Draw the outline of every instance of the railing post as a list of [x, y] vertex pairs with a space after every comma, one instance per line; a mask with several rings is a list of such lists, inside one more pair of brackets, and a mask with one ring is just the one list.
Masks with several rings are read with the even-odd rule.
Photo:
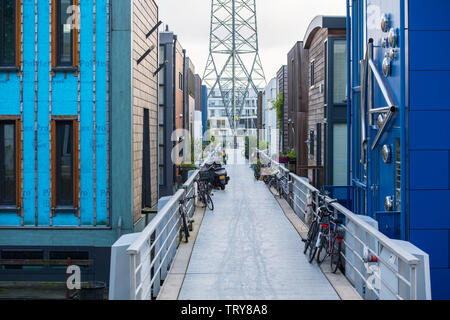
[[132, 254], [130, 256], [130, 300], [136, 300], [136, 268], [135, 259], [136, 255]]
[[410, 295], [410, 299], [412, 300], [416, 300], [417, 298], [417, 270], [416, 265], [411, 265], [410, 267], [411, 271], [411, 275], [410, 284], [411, 282], [410, 291], [411, 289]]

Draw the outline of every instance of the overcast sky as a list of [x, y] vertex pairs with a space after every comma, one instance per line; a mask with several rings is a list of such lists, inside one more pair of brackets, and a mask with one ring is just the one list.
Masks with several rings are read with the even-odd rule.
[[[310, 22], [316, 15], [346, 15], [346, 0], [256, 0], [260, 54], [267, 81], [274, 77], [281, 65], [286, 64], [288, 51], [293, 47], [296, 41], [302, 40]], [[168, 24], [171, 31], [178, 35], [178, 39], [183, 47], [187, 50], [187, 54], [192, 60], [199, 75], [203, 76], [206, 61], [208, 57], [210, 24], [211, 0], [156, 0], [160, 10], [160, 18], [164, 24]]]

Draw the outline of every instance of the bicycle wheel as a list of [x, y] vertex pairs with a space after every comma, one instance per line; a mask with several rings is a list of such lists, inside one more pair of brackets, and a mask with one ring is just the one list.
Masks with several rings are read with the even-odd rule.
[[306, 241], [305, 242], [304, 250], [304, 254], [306, 254], [308, 249], [309, 249], [311, 243], [312, 237], [316, 231], [315, 228], [316, 230], [317, 225], [317, 221], [313, 221], [309, 229]]
[[330, 265], [331, 263], [331, 271], [334, 273], [336, 273], [339, 268], [340, 268], [342, 263], [341, 259], [341, 244], [339, 240], [337, 244], [338, 245], [333, 244], [333, 251], [331, 254]]
[[311, 240], [310, 246], [309, 257], [309, 263], [313, 263], [311, 262], [313, 261], [318, 249], [317, 244], [317, 239], [319, 235], [319, 226], [318, 228], [317, 226], [316, 231]]
[[328, 245], [329, 241], [328, 239], [329, 235], [328, 232], [322, 234], [322, 238], [320, 242], [320, 245], [318, 249], [317, 258], [317, 262], [320, 266], [321, 265], [328, 255]]
[[182, 215], [182, 220], [183, 226], [185, 237], [185, 242], [188, 243], [188, 239], [190, 235], [189, 234], [189, 230], [186, 218], [184, 211]]
[[212, 199], [210, 195], [208, 194], [207, 193], [205, 197], [206, 199], [206, 203], [205, 203], [210, 210], [213, 211], [214, 209], [214, 204]]

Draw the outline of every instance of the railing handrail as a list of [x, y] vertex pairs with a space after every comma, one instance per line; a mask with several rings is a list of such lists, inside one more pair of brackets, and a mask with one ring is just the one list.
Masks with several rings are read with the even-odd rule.
[[170, 199], [164, 206], [161, 210], [149, 224], [145, 228], [140, 234], [138, 238], [128, 247], [127, 252], [130, 255], [136, 255], [145, 243], [157, 228], [161, 222], [166, 216], [177, 202], [181, 199], [185, 192], [185, 189], [179, 189]]
[[[389, 238], [378, 230], [371, 226], [367, 223], [361, 219], [354, 213], [340, 204], [338, 203], [331, 203], [330, 205], [338, 211], [343, 214], [367, 232], [373, 236], [385, 247], [395, 252], [404, 261], [411, 265], [415, 265], [419, 263], [419, 259], [399, 246]], [[319, 192], [319, 190], [315, 188], [305, 181], [300, 177], [290, 172], [291, 177], [292, 177], [297, 181], [302, 184], [309, 189], [314, 192]], [[325, 196], [325, 201], [329, 203], [334, 200], [329, 197]]]

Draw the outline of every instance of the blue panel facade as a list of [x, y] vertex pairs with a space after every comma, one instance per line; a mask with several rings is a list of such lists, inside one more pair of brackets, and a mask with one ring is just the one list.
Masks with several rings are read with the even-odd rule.
[[[48, 250], [97, 251], [90, 248], [102, 248], [102, 256], [89, 256], [94, 260], [102, 260], [100, 270], [108, 270], [109, 248], [117, 237], [117, 225], [111, 223], [109, 199], [109, 111], [110, 105], [109, 88], [110, 0], [95, 0], [85, 0], [80, 1], [79, 68], [60, 70], [52, 68], [51, 27], [51, 1], [22, 1], [22, 14], [23, 30], [21, 41], [23, 48], [22, 60], [17, 72], [0, 68], [0, 120], [13, 117], [19, 121], [21, 129], [21, 140], [20, 159], [21, 173], [19, 177], [21, 206], [10, 211], [0, 206], [0, 259], [3, 250], [24, 250], [38, 246], [43, 249], [48, 260]], [[51, 155], [52, 143], [51, 122], [56, 119], [70, 119], [78, 126], [79, 144], [73, 147], [79, 151], [79, 211], [53, 211], [51, 200], [52, 186]], [[10, 279], [5, 270], [0, 269], [0, 279]]]
[[[351, 15], [352, 35], [351, 48], [352, 76], [350, 81], [352, 114], [352, 147], [350, 153], [353, 170], [350, 178], [355, 188], [355, 211], [375, 217], [379, 222], [380, 230], [390, 237], [408, 240], [430, 254], [431, 265], [432, 295], [434, 299], [450, 298], [449, 260], [450, 208], [448, 201], [450, 194], [450, 135], [448, 131], [450, 120], [450, 103], [447, 96], [450, 82], [450, 64], [447, 53], [450, 41], [450, 22], [447, 14], [450, 9], [450, 1], [398, 0], [349, 0], [349, 8]], [[361, 91], [370, 90], [361, 85], [361, 69], [359, 61], [364, 59], [366, 50], [370, 53], [369, 39], [373, 39], [373, 59], [386, 86], [392, 93], [397, 110], [376, 146], [372, 148], [377, 133], [381, 130], [376, 117], [370, 124], [368, 113], [369, 104], [364, 106], [364, 121], [361, 125]], [[373, 108], [385, 107], [387, 103], [375, 82], [373, 90]], [[361, 162], [361, 126], [366, 126], [367, 158]], [[388, 40], [391, 28], [398, 33], [398, 41], [392, 45]], [[381, 18], [384, 14], [389, 18], [387, 31], [381, 29]], [[383, 158], [383, 147], [390, 152], [390, 158]], [[383, 63], [389, 66], [387, 74], [383, 74]], [[387, 196], [394, 200], [392, 207], [386, 202]], [[386, 38], [387, 45], [382, 45]]]

